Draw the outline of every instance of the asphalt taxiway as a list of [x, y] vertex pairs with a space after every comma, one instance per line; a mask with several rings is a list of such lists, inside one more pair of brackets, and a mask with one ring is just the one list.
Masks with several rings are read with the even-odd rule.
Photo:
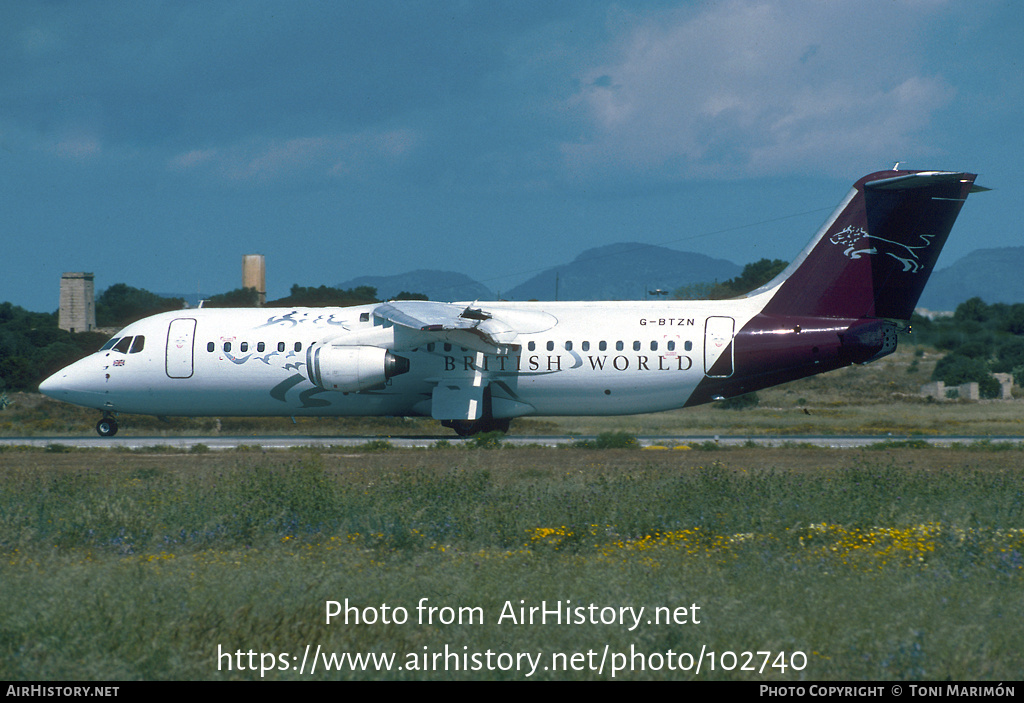
[[[431, 447], [442, 441], [455, 445], [471, 442], [472, 438], [445, 435], [427, 436], [148, 436], [122, 435], [108, 438], [94, 436], [12, 437], [0, 438], [0, 446], [47, 448], [54, 446], [67, 448], [136, 450], [158, 447], [166, 447], [188, 451], [200, 444], [210, 450], [228, 450], [243, 447], [269, 449], [291, 449], [303, 447], [354, 447], [373, 442], [385, 441], [395, 448]], [[760, 446], [769, 447], [805, 445], [832, 448], [861, 448], [887, 442], [924, 442], [936, 446], [968, 445], [976, 442], [1024, 443], [1024, 436], [916, 436], [894, 435], [859, 436], [742, 436], [716, 435], [712, 436], [642, 436], [637, 438], [642, 449], [688, 447], [711, 442], [723, 446]], [[579, 441], [597, 439], [592, 436], [509, 435], [501, 441], [514, 446], [551, 446], [570, 445]]]

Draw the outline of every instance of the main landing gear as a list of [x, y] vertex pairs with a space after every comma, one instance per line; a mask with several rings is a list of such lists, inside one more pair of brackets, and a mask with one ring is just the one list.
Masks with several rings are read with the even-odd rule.
[[115, 419], [110, 414], [106, 414], [96, 423], [96, 432], [102, 437], [111, 437], [117, 434], [118, 429], [118, 425]]
[[444, 420], [440, 422], [443, 426], [451, 428], [461, 437], [471, 436], [480, 433], [498, 431], [507, 433], [509, 429], [511, 420], [510, 418], [505, 418], [497, 419], [485, 416], [477, 420]]
[[483, 389], [483, 404], [481, 416], [475, 420], [441, 420], [442, 426], [451, 428], [461, 437], [466, 437], [481, 433], [493, 432], [497, 431], [507, 433], [510, 426], [511, 418], [494, 418], [492, 412], [491, 390], [489, 385]]

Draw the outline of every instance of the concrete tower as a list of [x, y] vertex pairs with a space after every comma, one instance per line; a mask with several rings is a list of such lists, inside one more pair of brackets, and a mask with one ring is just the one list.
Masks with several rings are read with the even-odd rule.
[[73, 333], [92, 331], [96, 328], [96, 319], [94, 293], [94, 274], [83, 272], [67, 272], [62, 275], [60, 291], [59, 316], [59, 327]]
[[263, 255], [244, 255], [242, 269], [242, 288], [255, 288], [258, 294], [258, 305], [263, 306], [266, 300], [265, 261]]

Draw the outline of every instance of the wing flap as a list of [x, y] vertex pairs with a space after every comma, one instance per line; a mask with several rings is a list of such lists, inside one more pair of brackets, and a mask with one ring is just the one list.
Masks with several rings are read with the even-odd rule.
[[458, 381], [443, 381], [435, 387], [432, 394], [431, 412], [433, 419], [446, 420], [478, 420], [482, 416], [484, 401], [484, 385], [474, 384], [470, 378]]

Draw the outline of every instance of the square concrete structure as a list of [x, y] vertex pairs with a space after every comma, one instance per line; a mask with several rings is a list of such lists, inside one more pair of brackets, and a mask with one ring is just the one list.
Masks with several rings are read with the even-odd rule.
[[[945, 400], [952, 394], [959, 399], [980, 400], [979, 383], [973, 382], [947, 388], [942, 381], [936, 381], [921, 386], [921, 395], [925, 397], [931, 397], [937, 400]], [[1012, 374], [996, 373], [993, 375], [1000, 385], [1000, 392], [999, 399], [1008, 400], [1013, 400], [1012, 391], [1013, 379]]]
[[242, 282], [242, 288], [255, 288], [258, 295], [258, 305], [263, 306], [266, 301], [265, 260], [263, 255], [243, 255]]
[[1013, 379], [1013, 375], [1008, 373], [994, 373], [993, 375], [1000, 384], [1000, 399], [1009, 400], [1013, 398], [1012, 393]]
[[94, 274], [83, 272], [67, 272], [62, 275], [60, 291], [59, 322], [59, 327], [73, 333], [92, 331], [96, 329], [96, 321], [94, 291]]

